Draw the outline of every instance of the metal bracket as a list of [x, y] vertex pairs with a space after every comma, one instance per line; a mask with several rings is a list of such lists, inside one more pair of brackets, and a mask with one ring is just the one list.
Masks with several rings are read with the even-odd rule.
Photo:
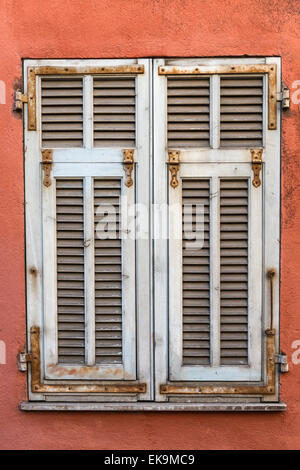
[[37, 325], [30, 328], [31, 354], [27, 354], [22, 358], [27, 362], [31, 362], [31, 387], [32, 393], [127, 393], [146, 393], [147, 386], [146, 383], [115, 383], [97, 384], [97, 381], [91, 383], [84, 381], [84, 383], [78, 384], [46, 384], [42, 383], [41, 374], [40, 336], [40, 329]]
[[29, 66], [27, 70], [28, 80], [27, 78], [28, 86], [28, 131], [35, 131], [37, 128], [36, 104], [37, 86], [37, 76], [60, 75], [83, 75], [87, 74], [96, 75], [116, 75], [136, 75], [144, 73], [144, 66], [140, 64], [131, 64], [129, 65], [105, 66], [96, 67], [92, 66], [81, 67], [79, 66], [72, 66], [68, 67], [62, 66], [39, 66], [35, 67]]
[[277, 93], [277, 101], [280, 102], [281, 102], [281, 107], [283, 110], [291, 108], [290, 107], [290, 91], [286, 84], [283, 81], [282, 83], [281, 92], [279, 93]]
[[171, 174], [171, 178], [170, 183], [171, 187], [176, 188], [178, 185], [178, 180], [177, 175], [179, 170], [180, 158], [180, 151], [168, 151], [168, 157], [169, 157], [168, 161], [169, 169]]
[[283, 352], [280, 353], [282, 354], [276, 354], [275, 357], [275, 363], [280, 365], [280, 372], [282, 373], [286, 373], [289, 371], [289, 367], [286, 354]]
[[261, 184], [260, 174], [262, 167], [262, 159], [263, 149], [251, 149], [250, 152], [251, 152], [252, 168], [254, 175], [254, 179], [253, 177], [252, 183], [255, 188], [258, 188]]
[[123, 149], [123, 157], [124, 169], [126, 178], [125, 181], [125, 185], [130, 188], [133, 184], [132, 174], [134, 163], [134, 149]]
[[22, 112], [23, 108], [23, 104], [28, 102], [28, 97], [25, 93], [24, 95], [20, 89], [19, 89], [15, 92], [14, 97], [14, 110], [16, 111], [21, 110]]
[[53, 160], [53, 150], [47, 149], [46, 150], [42, 150], [42, 165], [44, 173], [43, 184], [46, 188], [47, 187], [51, 186], [51, 172]]
[[165, 384], [160, 386], [160, 394], [190, 394], [203, 395], [207, 394], [224, 395], [234, 394], [247, 395], [273, 395], [276, 391], [275, 376], [276, 378], [275, 357], [275, 330], [268, 330], [265, 332], [266, 336], [266, 359], [267, 381], [266, 385], [245, 385], [235, 384], [222, 386], [208, 385], [189, 385]]
[[165, 65], [158, 68], [158, 75], [200, 75], [223, 74], [268, 74], [268, 127], [271, 131], [277, 129], [277, 104], [276, 100], [277, 82], [277, 64], [233, 64], [229, 65], [209, 65], [175, 66], [173, 65], [169, 66]]

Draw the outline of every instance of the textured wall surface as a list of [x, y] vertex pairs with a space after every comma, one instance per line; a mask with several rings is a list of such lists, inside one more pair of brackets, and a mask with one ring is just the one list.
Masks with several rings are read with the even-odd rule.
[[[7, 345], [7, 365], [0, 365], [0, 448], [61, 449], [119, 449], [177, 449], [248, 449], [300, 449], [300, 365], [290, 364], [290, 373], [281, 376], [282, 401], [287, 402], [288, 410], [284, 413], [123, 413], [50, 413], [44, 412], [26, 413], [18, 411], [18, 403], [26, 398], [25, 374], [18, 373], [15, 356], [25, 345], [24, 214], [24, 203], [22, 141], [22, 121], [13, 111], [13, 91], [21, 79], [21, 58], [108, 58], [121, 57], [281, 55], [283, 63], [283, 80], [291, 87], [294, 80], [300, 80], [300, 67], [299, 56], [300, 4], [298, 0], [173, 0], [29, 0], [1, 0], [0, 5], [0, 79], [6, 83], [6, 104], [0, 104], [0, 338]], [[291, 359], [293, 341], [300, 339], [300, 207], [299, 203], [300, 191], [300, 141], [299, 106], [292, 103], [290, 110], [283, 114], [282, 151], [282, 263], [281, 286], [281, 346]]]

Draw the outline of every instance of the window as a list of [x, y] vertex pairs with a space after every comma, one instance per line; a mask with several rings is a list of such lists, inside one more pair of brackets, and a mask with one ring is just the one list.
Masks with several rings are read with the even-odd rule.
[[280, 112], [276, 97], [280, 89], [280, 62], [278, 58], [236, 59], [45, 60], [24, 62], [24, 75], [28, 101], [25, 117], [25, 169], [28, 348], [32, 355], [29, 371], [29, 401], [60, 402], [138, 403], [185, 404], [209, 402], [276, 402], [279, 398], [275, 353], [279, 351], [279, 293]]

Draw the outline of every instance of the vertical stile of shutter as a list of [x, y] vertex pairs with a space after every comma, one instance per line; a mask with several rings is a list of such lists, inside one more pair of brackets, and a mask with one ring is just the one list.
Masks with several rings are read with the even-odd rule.
[[[95, 326], [96, 334], [96, 363], [122, 363], [122, 252], [120, 234], [120, 211], [121, 179], [104, 179], [96, 178], [94, 182], [95, 245], [95, 312], [96, 322]], [[100, 239], [102, 230], [106, 231], [106, 237]]]
[[[210, 181], [207, 179], [182, 179], [182, 185], [183, 231], [182, 235], [183, 239], [183, 314], [183, 365], [206, 365], [210, 363], [210, 251], [209, 247], [210, 229], [209, 217], [210, 207]], [[204, 205], [204, 243], [202, 247], [194, 248], [190, 246], [192, 240], [189, 239], [191, 232], [196, 233], [196, 205]], [[192, 205], [192, 214], [184, 216], [185, 205]]]
[[135, 77], [105, 77], [97, 78], [94, 78], [94, 89], [93, 93], [94, 105], [94, 147], [121, 147], [130, 148], [135, 147], [135, 96], [136, 92], [135, 87]]
[[227, 76], [220, 79], [220, 98], [221, 102], [220, 127], [220, 139], [221, 147], [259, 147], [263, 145], [263, 77], [255, 76], [253, 77]]
[[220, 179], [220, 234], [221, 262], [221, 334], [221, 365], [236, 365], [247, 364], [248, 360], [248, 179]]
[[84, 246], [83, 179], [56, 179], [56, 211], [57, 243], [57, 310], [58, 332], [58, 359], [59, 363], [84, 363], [85, 357], [85, 329], [84, 294]]
[[65, 78], [63, 77], [49, 78], [41, 78], [41, 117], [42, 139], [42, 147], [47, 148], [72, 147], [82, 147], [83, 143], [83, 83], [82, 78], [72, 77]]
[[168, 95], [168, 148], [187, 147], [209, 147], [210, 126], [209, 121], [209, 94], [210, 86], [208, 77], [168, 77], [167, 81], [168, 87], [167, 91]]

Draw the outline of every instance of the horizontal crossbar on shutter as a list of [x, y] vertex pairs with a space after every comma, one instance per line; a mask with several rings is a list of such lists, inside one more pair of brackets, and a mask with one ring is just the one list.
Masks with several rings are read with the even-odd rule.
[[95, 77], [93, 88], [94, 110], [94, 147], [135, 147], [135, 116], [136, 84], [135, 77], [114, 77]]
[[68, 364], [82, 364], [85, 360], [85, 317], [84, 294], [84, 230], [83, 197], [83, 179], [76, 179], [58, 178], [56, 181], [56, 209], [57, 253], [57, 313], [58, 335], [58, 362]]
[[[209, 247], [210, 229], [209, 217], [210, 205], [210, 183], [208, 179], [188, 179], [184, 178], [182, 181], [182, 219], [183, 223], [182, 230], [183, 247], [182, 249], [183, 273], [183, 365], [208, 365], [210, 362], [210, 251]], [[196, 232], [203, 230], [204, 223], [204, 240], [193, 240], [191, 236], [196, 236]], [[203, 219], [198, 227], [199, 208]], [[197, 243], [202, 243], [202, 246], [197, 247]]]
[[95, 317], [96, 363], [105, 364], [109, 364], [122, 363], [122, 249], [120, 235], [120, 211], [121, 179], [100, 179], [98, 178], [94, 180], [94, 205], [95, 237]]
[[221, 365], [239, 365], [248, 363], [248, 183], [248, 179], [220, 179], [220, 248], [221, 252], [220, 259], [221, 277], [220, 281], [221, 301], [221, 330], [220, 334], [221, 344]]
[[83, 80], [79, 77], [64, 77], [61, 76], [53, 78], [49, 77], [41, 79], [41, 116], [42, 146], [45, 148], [73, 147], [82, 147], [83, 143]]
[[263, 144], [263, 107], [264, 97], [263, 76], [249, 76], [245, 77], [228, 75], [220, 78], [220, 141], [221, 147], [261, 147]]
[[209, 78], [205, 77], [168, 77], [167, 81], [168, 111], [168, 148], [187, 147], [209, 147], [210, 126], [209, 119], [209, 95], [210, 91]]

